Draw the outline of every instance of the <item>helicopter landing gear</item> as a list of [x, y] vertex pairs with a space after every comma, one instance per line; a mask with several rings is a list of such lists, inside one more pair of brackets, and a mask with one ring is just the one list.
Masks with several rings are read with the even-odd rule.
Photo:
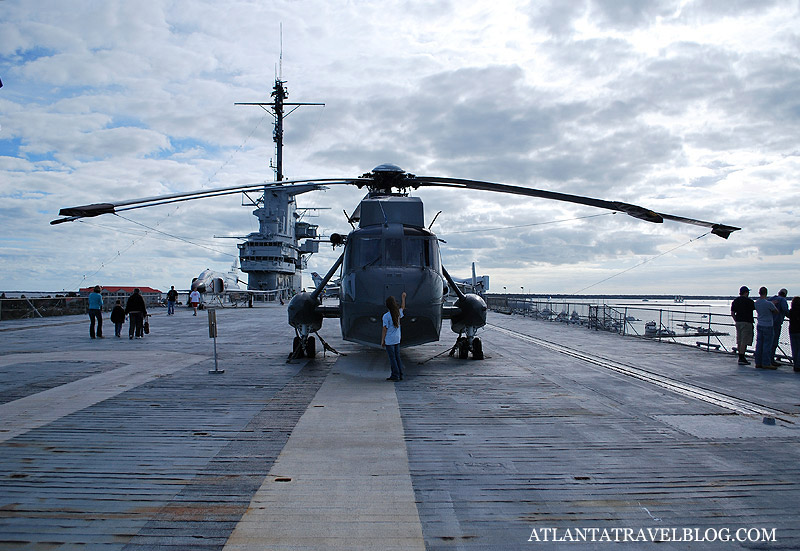
[[457, 342], [457, 346], [458, 356], [459, 359], [467, 359], [469, 352], [469, 343], [467, 337], [460, 337]]
[[289, 356], [289, 360], [300, 358], [304, 357], [304, 352], [301, 337], [297, 336], [293, 339], [292, 353]]
[[484, 356], [482, 347], [482, 343], [479, 337], [473, 338], [472, 347], [473, 359], [478, 360], [483, 360]]
[[313, 358], [316, 356], [316, 342], [313, 336], [309, 336], [304, 339], [297, 335], [293, 340], [293, 350], [288, 357], [287, 362], [290, 362], [295, 359], [299, 359], [304, 357]]
[[[295, 359], [306, 357], [312, 359], [316, 357], [316, 341], [315, 337], [310, 335], [303, 337], [298, 332], [297, 336], [293, 340], [293, 350], [287, 359], [287, 363]], [[322, 344], [324, 351], [329, 351], [338, 355], [346, 355], [341, 353], [340, 353], [326, 342], [318, 333], [315, 333], [317, 338]]]
[[474, 337], [471, 338], [463, 336], [459, 336], [449, 354], [452, 358], [457, 353], [459, 359], [467, 359], [471, 350], [472, 353], [472, 358], [475, 360], [483, 360], [484, 356], [481, 339]]
[[289, 356], [287, 362], [290, 362], [295, 359], [306, 357], [313, 358], [315, 355], [315, 341], [313, 337], [309, 336], [310, 331], [310, 327], [306, 326], [302, 326], [300, 331], [295, 327], [296, 335], [293, 340], [292, 352]]

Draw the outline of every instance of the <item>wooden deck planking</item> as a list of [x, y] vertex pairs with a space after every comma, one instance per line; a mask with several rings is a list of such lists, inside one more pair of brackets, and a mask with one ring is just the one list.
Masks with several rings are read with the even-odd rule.
[[[487, 330], [482, 333], [488, 360], [481, 362], [455, 360], [444, 355], [418, 365], [446, 349], [450, 340], [403, 351], [408, 377], [395, 386], [419, 517], [427, 549], [524, 549], [533, 527], [776, 527], [779, 542], [768, 544], [725, 543], [724, 548], [800, 548], [800, 529], [795, 521], [800, 494], [800, 437], [797, 426], [780, 422], [774, 426], [659, 389]], [[0, 387], [0, 405], [119, 367], [112, 354], [131, 346], [206, 354], [202, 362], [144, 383], [0, 443], [0, 549], [73, 549], [83, 545], [99, 549], [222, 549], [305, 410], [337, 361], [331, 356], [317, 362], [285, 364], [287, 329], [283, 310], [220, 311], [222, 376], [208, 375], [213, 365], [204, 319], [160, 319], [154, 324], [159, 330], [142, 342], [122, 340], [88, 341], [84, 325], [62, 323], [52, 327], [0, 332], [0, 352], [27, 354], [29, 359], [0, 367], [16, 377]], [[800, 377], [788, 371], [767, 372], [738, 367], [731, 356], [512, 317], [496, 317], [495, 323], [668, 374], [789, 411], [794, 421], [800, 409]], [[336, 324], [326, 324], [325, 338], [356, 362], [360, 352], [336, 337]], [[35, 355], [54, 351], [85, 354], [85, 360], [35, 362]], [[633, 545], [638, 549], [688, 548], [662, 543]], [[692, 549], [718, 549], [723, 544], [695, 543]], [[579, 544], [582, 549], [607, 548], [607, 544]], [[550, 545], [547, 549], [576, 548], [567, 543]]]
[[[719, 408], [595, 370], [552, 353], [487, 332], [484, 351], [496, 361], [486, 370], [467, 364], [456, 377], [447, 369], [426, 369], [398, 390], [420, 515], [428, 549], [522, 549], [530, 545], [527, 541], [533, 526], [569, 528], [600, 526], [631, 527], [777, 527], [778, 548], [792, 548], [800, 535], [796, 519], [799, 490], [798, 433], [796, 426], [765, 426], [760, 419], [736, 417], [756, 437], [732, 438], [697, 438], [663, 422], [664, 415], [681, 414], [714, 419], [729, 416]], [[663, 344], [625, 341], [613, 354], [633, 363], [671, 371], [690, 379], [697, 375], [685, 365], [706, 365], [704, 379], [715, 367], [721, 374], [737, 369], [729, 356], [709, 354]], [[749, 373], [730, 390], [746, 398], [752, 394], [749, 379], [764, 373]], [[775, 386], [783, 392], [797, 387], [798, 377], [785, 371]], [[608, 356], [608, 334], [581, 340], [581, 349], [591, 348], [593, 339]], [[526, 327], [550, 337], [561, 328], [533, 321]], [[778, 393], [770, 401], [797, 411], [791, 395]], [[665, 544], [652, 543], [636, 548], [660, 548]], [[581, 331], [570, 328], [569, 338], [581, 336]], [[728, 542], [726, 548], [745, 548]]]

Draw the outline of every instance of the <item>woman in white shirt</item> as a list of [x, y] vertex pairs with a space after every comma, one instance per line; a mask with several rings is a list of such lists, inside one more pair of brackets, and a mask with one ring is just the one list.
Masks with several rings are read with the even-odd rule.
[[403, 316], [403, 311], [405, 307], [406, 295], [404, 291], [401, 296], [401, 305], [398, 307], [396, 300], [393, 296], [389, 296], [386, 301], [386, 305], [389, 310], [383, 315], [382, 322], [383, 323], [381, 345], [386, 348], [390, 363], [391, 374], [386, 380], [393, 381], [399, 381], [403, 379], [403, 367], [400, 359], [399, 350], [399, 345], [401, 338], [400, 320]]

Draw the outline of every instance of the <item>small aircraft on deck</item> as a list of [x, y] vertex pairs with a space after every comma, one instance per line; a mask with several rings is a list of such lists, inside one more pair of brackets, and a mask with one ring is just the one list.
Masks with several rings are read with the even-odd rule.
[[201, 295], [203, 304], [216, 304], [222, 307], [226, 305], [236, 307], [242, 305], [252, 306], [254, 295], [274, 295], [279, 291], [261, 291], [245, 289], [238, 285], [245, 282], [239, 279], [240, 274], [237, 263], [235, 260], [230, 271], [226, 273], [215, 271], [208, 268], [200, 273], [197, 277], [191, 280], [190, 292], [197, 290]]
[[452, 278], [457, 287], [464, 293], [473, 293], [482, 296], [489, 290], [489, 275], [477, 276], [476, 274], [475, 261], [472, 264], [472, 278]]
[[192, 291], [197, 290], [200, 294], [211, 293], [222, 293], [230, 291], [241, 291], [238, 268], [235, 262], [228, 273], [224, 273], [212, 270], [208, 268], [200, 273], [197, 277], [192, 279], [190, 290]]
[[[438, 237], [425, 226], [422, 200], [408, 192], [423, 187], [449, 188], [459, 193], [470, 191], [502, 193], [574, 203], [620, 212], [651, 223], [670, 221], [706, 227], [714, 234], [727, 239], [738, 227], [656, 212], [638, 205], [490, 182], [442, 177], [415, 176], [392, 164], [383, 164], [359, 177], [278, 181], [170, 194], [161, 196], [64, 208], [60, 210], [61, 219], [53, 220], [51, 224], [173, 202], [259, 190], [272, 190], [277, 188], [317, 190], [337, 185], [352, 185], [368, 190], [348, 222], [359, 224], [347, 235], [334, 234], [329, 238], [334, 247], [343, 246], [343, 252], [312, 292], [301, 292], [293, 297], [288, 308], [288, 322], [295, 330], [292, 357], [316, 356], [316, 336], [325, 318], [339, 318], [343, 339], [379, 348], [381, 339], [381, 320], [387, 297], [407, 293], [407, 305], [402, 323], [403, 346], [412, 346], [439, 340], [442, 320], [450, 319], [452, 331], [458, 335], [451, 354], [457, 350], [459, 358], [483, 358], [482, 344], [476, 333], [486, 322], [487, 305], [479, 294], [462, 292], [441, 263]], [[326, 286], [341, 267], [340, 303], [335, 306], [322, 306], [321, 296]], [[450, 289], [458, 296], [455, 303], [448, 307], [443, 299]]]
[[[336, 279], [329, 282], [324, 286], [321, 296], [323, 297], [338, 298], [340, 294], [341, 284], [341, 279]], [[323, 277], [317, 272], [312, 272], [311, 276], [316, 288], [323, 281]]]

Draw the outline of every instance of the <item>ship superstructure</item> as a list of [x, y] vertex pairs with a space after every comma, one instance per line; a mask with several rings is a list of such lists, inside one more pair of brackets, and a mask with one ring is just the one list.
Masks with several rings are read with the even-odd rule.
[[[304, 221], [298, 211], [295, 199], [297, 195], [321, 188], [315, 184], [287, 190], [264, 189], [262, 195], [255, 199], [245, 193], [246, 203], [256, 207], [253, 213], [259, 221], [259, 231], [248, 235], [245, 241], [238, 245], [241, 270], [248, 274], [248, 290], [277, 291], [285, 296], [301, 291], [301, 274], [305, 266], [305, 256], [318, 251], [317, 232], [318, 226]], [[276, 146], [275, 182], [284, 180], [282, 155], [283, 147], [283, 121], [285, 116], [304, 105], [324, 105], [324, 103], [290, 103], [285, 101], [288, 95], [283, 81], [276, 77], [271, 102], [236, 103], [239, 105], [256, 105], [271, 112], [275, 120], [273, 135]], [[287, 114], [283, 113], [285, 105], [295, 107]]]
[[318, 241], [306, 241], [300, 244], [300, 240], [317, 238], [317, 225], [301, 221], [297, 212], [295, 196], [305, 191], [271, 190], [265, 191], [253, 213], [259, 219], [259, 231], [248, 235], [246, 241], [238, 245], [241, 270], [248, 274], [248, 290], [274, 290], [298, 293], [301, 289], [301, 273], [305, 266], [305, 255], [318, 251]]

